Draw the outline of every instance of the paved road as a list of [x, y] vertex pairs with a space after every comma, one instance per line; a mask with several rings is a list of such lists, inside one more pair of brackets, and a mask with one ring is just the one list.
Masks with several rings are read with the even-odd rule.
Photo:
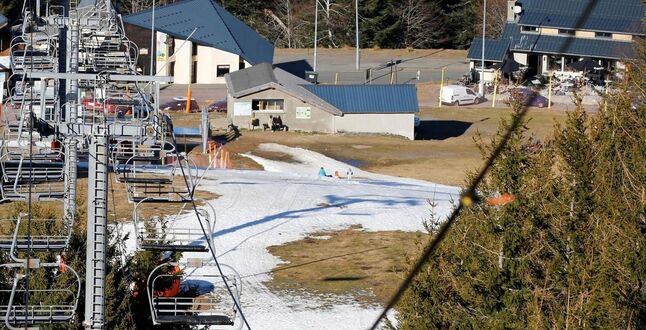
[[[468, 63], [463, 54], [454, 56], [448, 55], [441, 50], [420, 52], [367, 51], [361, 54], [360, 71], [355, 70], [355, 55], [352, 51], [342, 50], [332, 53], [330, 49], [317, 55], [317, 70], [319, 74], [319, 82], [326, 84], [332, 84], [336, 82], [340, 84], [361, 84], [366, 82], [368, 69], [372, 69], [372, 82], [378, 84], [389, 84], [391, 79], [391, 70], [395, 73], [393, 79], [396, 83], [415, 83], [419, 70], [420, 82], [433, 82], [441, 80], [441, 67], [447, 67], [444, 78], [453, 81], [460, 78], [464, 74], [468, 72]], [[274, 58], [274, 63], [278, 64], [287, 62], [306, 63], [313, 68], [313, 52], [309, 51], [293, 52], [277, 51]], [[386, 66], [387, 62], [402, 61], [395, 66]]]

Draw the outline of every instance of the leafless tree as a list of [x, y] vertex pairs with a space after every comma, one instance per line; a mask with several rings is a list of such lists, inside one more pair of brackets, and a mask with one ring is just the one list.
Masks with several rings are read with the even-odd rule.
[[[507, 0], [487, 0], [486, 37], [493, 38], [499, 37], [501, 33], [507, 18]], [[474, 26], [476, 33], [481, 33], [482, 29], [482, 24], [483, 0], [476, 0], [475, 17], [477, 23]]]
[[441, 41], [443, 34], [443, 28], [444, 24], [441, 13], [441, 9], [434, 3], [430, 4], [423, 0], [402, 0], [396, 8], [399, 17], [402, 23], [403, 31], [403, 46], [409, 48], [422, 48], [431, 47]]
[[302, 19], [303, 11], [303, 3], [298, 1], [288, 0], [276, 0], [271, 8], [266, 8], [263, 10], [266, 20], [267, 28], [271, 34], [271, 38], [277, 46], [282, 47], [295, 48], [304, 47], [308, 40], [310, 25], [307, 21]]
[[336, 36], [336, 31], [340, 29], [347, 30], [350, 15], [349, 14], [354, 11], [351, 3], [347, 1], [319, 0], [315, 0], [319, 6], [320, 15], [319, 24], [322, 24], [322, 29], [325, 35], [321, 40], [327, 40], [330, 47], [339, 47]]

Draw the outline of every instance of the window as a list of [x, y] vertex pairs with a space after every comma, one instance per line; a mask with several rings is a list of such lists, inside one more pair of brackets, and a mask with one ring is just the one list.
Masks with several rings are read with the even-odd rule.
[[240, 58], [239, 59], [239, 65], [238, 69], [241, 70], [245, 68], [245, 63], [244, 59]]
[[612, 38], [612, 33], [600, 32], [595, 32], [595, 37], [598, 38]]
[[198, 52], [198, 44], [194, 43], [192, 43], [192, 51], [191, 55], [194, 56], [196, 56]]
[[534, 26], [522, 26], [522, 31], [525, 32], [538, 32], [538, 28]]
[[559, 29], [558, 32], [558, 34], [563, 35], [575, 35], [575, 31], [570, 29]]
[[230, 72], [230, 66], [228, 65], [217, 65], [216, 74], [217, 77], [222, 77]]
[[193, 61], [192, 64], [192, 70], [191, 79], [191, 83], [197, 83], [197, 63], [198, 65], [197, 61]]
[[258, 111], [275, 110], [281, 111], [284, 110], [284, 100], [280, 99], [255, 99], [253, 100], [252, 101], [252, 110]]
[[472, 95], [476, 95], [475, 92], [470, 89], [466, 89], [467, 94]]

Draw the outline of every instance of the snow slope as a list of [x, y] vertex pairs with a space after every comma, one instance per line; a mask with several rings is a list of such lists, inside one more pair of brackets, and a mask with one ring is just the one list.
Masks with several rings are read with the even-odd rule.
[[[242, 307], [252, 329], [363, 329], [368, 327], [380, 311], [378, 306], [364, 307], [352, 301], [352, 297], [325, 297], [308, 295], [303, 293], [277, 294], [268, 290], [264, 283], [271, 278], [270, 270], [284, 262], [268, 253], [267, 247], [302, 239], [311, 233], [323, 230], [336, 230], [358, 224], [371, 231], [392, 230], [418, 231], [423, 229], [422, 221], [429, 215], [428, 199], [434, 199], [438, 205], [435, 211], [442, 217], [452, 209], [452, 201], [457, 199], [459, 189], [417, 180], [391, 177], [366, 172], [308, 150], [273, 144], [261, 146], [267, 150], [288, 153], [300, 163], [284, 163], [247, 155], [264, 167], [266, 171], [212, 170], [206, 172], [200, 188], [219, 194], [221, 198], [208, 202], [218, 211], [216, 228], [213, 235], [220, 262], [230, 265], [240, 273], [243, 279]], [[337, 170], [344, 175], [351, 167], [355, 177], [352, 181], [317, 177], [318, 170], [322, 165], [330, 174]], [[195, 226], [195, 216], [189, 215], [176, 222], [176, 226]], [[202, 253], [185, 253], [184, 257], [207, 257]]]

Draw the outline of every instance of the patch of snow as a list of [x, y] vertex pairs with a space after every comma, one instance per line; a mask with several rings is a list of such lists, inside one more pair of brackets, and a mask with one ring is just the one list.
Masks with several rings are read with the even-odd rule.
[[[402, 230], [407, 231], [424, 231], [423, 221], [429, 216], [428, 200], [433, 199], [437, 205], [435, 212], [443, 218], [453, 209], [453, 201], [458, 199], [459, 189], [419, 180], [393, 177], [366, 172], [312, 151], [275, 144], [264, 144], [261, 149], [289, 154], [301, 163], [295, 164], [269, 160], [253, 155], [246, 155], [263, 166], [266, 171], [232, 170], [208, 170], [199, 188], [220, 195], [218, 199], [207, 202], [218, 212], [216, 225], [213, 234], [216, 253], [219, 261], [232, 267], [240, 273], [243, 283], [241, 301], [245, 315], [253, 329], [360, 329], [369, 327], [381, 311], [379, 306], [363, 306], [348, 296], [342, 299], [337, 296], [333, 303], [316, 295], [308, 295], [298, 292], [271, 292], [265, 284], [271, 280], [271, 270], [284, 262], [268, 252], [267, 248], [302, 239], [316, 232], [339, 230], [358, 224], [368, 231]], [[317, 174], [321, 165], [329, 172], [339, 171], [344, 175], [350, 167], [355, 177], [351, 181], [331, 178], [319, 178]], [[183, 227], [197, 226], [197, 220], [193, 214], [178, 217], [175, 225]], [[184, 253], [183, 258], [208, 258], [208, 253]], [[134, 249], [133, 242], [128, 242], [128, 249]], [[216, 273], [216, 268], [201, 270]]]

